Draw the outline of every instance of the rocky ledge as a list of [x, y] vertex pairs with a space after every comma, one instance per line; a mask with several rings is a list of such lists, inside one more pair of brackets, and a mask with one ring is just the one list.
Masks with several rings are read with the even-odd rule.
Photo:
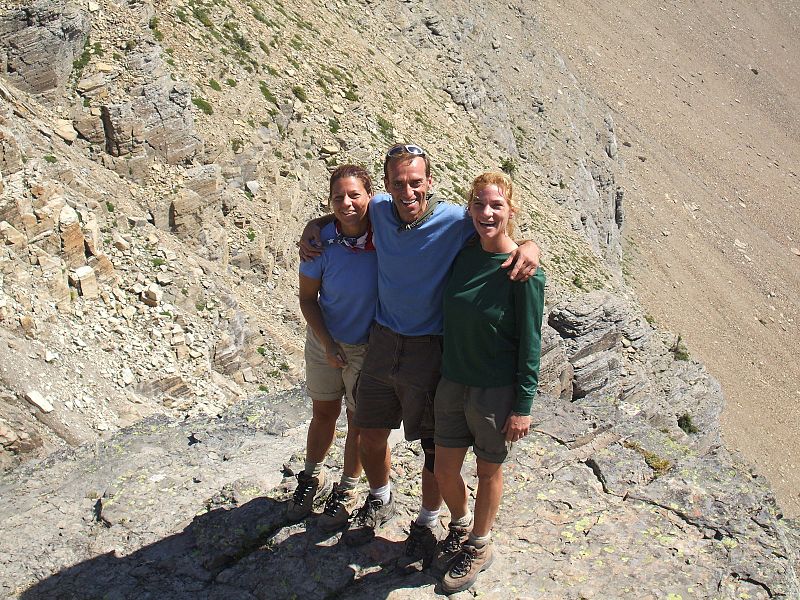
[[[545, 335], [543, 390], [535, 409], [535, 431], [518, 445], [506, 471], [506, 490], [495, 533], [500, 559], [465, 596], [584, 599], [633, 598], [797, 598], [800, 527], [781, 518], [764, 480], [719, 444], [717, 419], [722, 400], [718, 385], [698, 364], [684, 360], [623, 301], [605, 293], [594, 293], [550, 309]], [[313, 517], [301, 524], [287, 523], [283, 506], [291, 491], [292, 471], [299, 466], [309, 410], [301, 389], [284, 394], [254, 396], [215, 418], [172, 420], [159, 414], [115, 434], [109, 441], [57, 453], [40, 462], [24, 464], [0, 480], [0, 515], [5, 527], [0, 542], [0, 579], [3, 596], [24, 599], [163, 598], [222, 599], [435, 597], [437, 580], [427, 571], [406, 572], [396, 566], [407, 528], [419, 502], [419, 447], [404, 442], [395, 446], [393, 478], [399, 515], [368, 544], [352, 549], [318, 528]], [[334, 469], [341, 459], [341, 438], [328, 460]], [[474, 490], [474, 466], [466, 467]]]

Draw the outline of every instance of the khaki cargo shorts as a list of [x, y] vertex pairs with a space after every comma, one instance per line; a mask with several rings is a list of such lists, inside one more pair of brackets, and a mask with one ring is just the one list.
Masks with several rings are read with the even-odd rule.
[[346, 356], [347, 365], [341, 369], [332, 367], [327, 363], [325, 350], [322, 344], [311, 328], [307, 328], [305, 347], [306, 375], [306, 384], [309, 396], [314, 400], [325, 401], [340, 400], [344, 394], [346, 398], [346, 407], [354, 414], [356, 406], [354, 388], [363, 364], [364, 358], [366, 354], [367, 344], [353, 345], [339, 342]]

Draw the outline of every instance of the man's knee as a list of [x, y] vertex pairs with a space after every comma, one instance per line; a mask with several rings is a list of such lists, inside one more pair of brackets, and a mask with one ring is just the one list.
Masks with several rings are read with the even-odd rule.
[[379, 449], [385, 446], [388, 442], [390, 430], [384, 429], [360, 428], [360, 444], [363, 449]]
[[420, 440], [425, 456], [424, 461], [424, 468], [433, 475], [435, 472], [435, 444], [433, 438], [424, 438]]

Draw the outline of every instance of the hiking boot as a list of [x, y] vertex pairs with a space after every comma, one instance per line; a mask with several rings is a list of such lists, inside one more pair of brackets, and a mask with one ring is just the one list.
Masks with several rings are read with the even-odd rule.
[[380, 500], [371, 495], [368, 495], [362, 507], [358, 509], [348, 529], [343, 536], [346, 544], [350, 546], [356, 546], [364, 544], [375, 538], [375, 529], [381, 526], [390, 520], [395, 514], [394, 498], [391, 495], [388, 503], [384, 505]]
[[494, 559], [493, 543], [489, 542], [480, 549], [467, 543], [463, 544], [461, 550], [455, 558], [449, 570], [442, 579], [442, 589], [445, 594], [452, 594], [466, 590], [474, 584], [479, 574], [490, 567]]
[[464, 543], [468, 540], [471, 526], [465, 527], [454, 526], [452, 523], [448, 526], [449, 532], [446, 538], [438, 545], [433, 561], [433, 569], [437, 572], [443, 574], [449, 570], [455, 558], [461, 550]]
[[433, 559], [439, 539], [437, 533], [441, 528], [437, 520], [434, 528], [422, 525], [418, 525], [415, 521], [411, 523], [409, 536], [406, 540], [403, 554], [398, 560], [398, 567], [406, 571], [420, 571], [429, 566]]
[[355, 510], [358, 504], [358, 492], [354, 489], [340, 489], [340, 484], [334, 484], [333, 489], [325, 504], [323, 513], [318, 520], [319, 526], [326, 531], [333, 531], [347, 524], [353, 511]]
[[289, 501], [286, 514], [287, 518], [292, 521], [298, 521], [306, 517], [312, 510], [314, 506], [320, 504], [323, 499], [327, 497], [331, 489], [331, 482], [326, 480], [325, 473], [321, 472], [318, 478], [309, 476], [304, 472], [300, 472], [297, 477], [298, 483], [291, 500]]

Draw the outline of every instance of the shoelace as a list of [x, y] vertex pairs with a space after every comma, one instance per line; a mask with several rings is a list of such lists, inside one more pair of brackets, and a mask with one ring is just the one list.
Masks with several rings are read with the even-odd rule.
[[346, 494], [337, 490], [334, 490], [329, 497], [326, 503], [324, 510], [324, 514], [331, 516], [335, 516], [337, 511], [338, 511], [339, 507], [343, 505], [346, 498]]
[[452, 553], [457, 552], [462, 546], [461, 538], [463, 534], [457, 530], [451, 529], [443, 543], [442, 548], [445, 552]]
[[357, 512], [355, 520], [359, 525], [365, 525], [370, 518], [374, 521], [374, 516], [379, 506], [383, 505], [379, 499], [370, 499], [368, 498], [365, 503]]
[[306, 481], [300, 482], [298, 479], [298, 486], [295, 491], [293, 497], [293, 502], [296, 504], [302, 504], [313, 485], [313, 481]]
[[452, 566], [450, 571], [453, 576], [457, 577], [461, 577], [469, 573], [471, 568], [471, 564], [476, 557], [477, 553], [476, 549], [468, 546], [464, 546], [460, 555], [456, 563]]

